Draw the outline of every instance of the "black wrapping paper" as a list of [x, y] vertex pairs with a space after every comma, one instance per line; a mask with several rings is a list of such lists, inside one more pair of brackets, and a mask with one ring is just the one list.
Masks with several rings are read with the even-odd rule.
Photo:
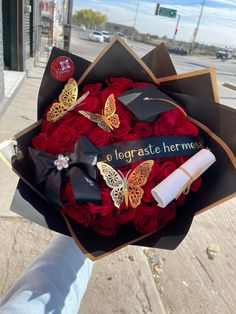
[[[23, 131], [15, 136], [23, 157], [15, 160], [12, 163], [14, 169], [21, 178], [12, 203], [11, 210], [45, 227], [61, 233], [75, 235], [80, 246], [90, 258], [95, 259], [112, 252], [127, 244], [134, 244], [172, 249], [176, 248], [186, 235], [191, 225], [193, 217], [196, 213], [219, 204], [236, 195], [236, 161], [234, 153], [217, 135], [221, 136], [235, 152], [236, 140], [229, 128], [222, 127], [227, 124], [230, 115], [230, 126], [235, 125], [235, 109], [232, 114], [221, 105], [214, 102], [215, 96], [210, 74], [205, 71], [203, 75], [193, 73], [189, 76], [172, 79], [161, 82], [162, 92], [182, 105], [200, 129], [200, 135], [204, 140], [204, 144], [210, 147], [216, 156], [217, 161], [203, 176], [203, 183], [197, 193], [191, 194], [172, 222], [152, 235], [139, 235], [130, 224], [120, 228], [116, 237], [110, 238], [99, 235], [90, 230], [86, 230], [79, 224], [68, 218], [70, 231], [68, 229], [68, 224], [63, 218], [58, 211], [55, 211], [33, 186], [28, 168], [28, 148], [31, 144], [31, 138], [37, 134], [40, 122]], [[150, 68], [119, 40], [115, 40], [106, 49], [92, 64], [84, 59], [54, 48], [45, 72], [39, 93], [38, 112], [40, 118], [48, 104], [57, 97], [64, 83], [53, 78], [50, 71], [51, 64], [56, 57], [66, 54], [76, 65], [76, 71], [73, 75], [79, 82], [79, 87], [86, 83], [91, 82], [103, 81], [110, 77], [121, 76], [132, 77], [136, 80], [158, 83], [157, 79]], [[184, 85], [179, 84], [180, 80]], [[155, 58], [155, 53], [151, 56]], [[204, 96], [202, 91], [204, 86]], [[206, 95], [208, 90], [210, 94]]]

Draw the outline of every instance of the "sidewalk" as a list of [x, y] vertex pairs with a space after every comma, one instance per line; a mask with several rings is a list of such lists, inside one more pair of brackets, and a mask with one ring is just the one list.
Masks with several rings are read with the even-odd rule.
[[[82, 314], [139, 313], [153, 313], [164, 314], [165, 312], [157, 290], [146, 258], [141, 248], [135, 247], [127, 247], [112, 255], [101, 260], [96, 263], [91, 281], [79, 313]], [[2, 180], [0, 180], [0, 241], [1, 245], [0, 256], [0, 298], [4, 294], [14, 281], [27, 266], [44, 248], [52, 236], [52, 232], [25, 219], [20, 217], [9, 211], [10, 205], [18, 179], [17, 176], [0, 161], [0, 171]], [[37, 63], [37, 65], [29, 74], [19, 89], [7, 111], [0, 121], [0, 142], [10, 137], [19, 131], [31, 124], [36, 120], [36, 111], [37, 95], [44, 69], [46, 63]]]

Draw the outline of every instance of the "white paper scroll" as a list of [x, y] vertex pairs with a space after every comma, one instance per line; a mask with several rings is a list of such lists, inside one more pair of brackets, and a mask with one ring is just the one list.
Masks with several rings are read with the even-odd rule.
[[216, 161], [215, 157], [212, 152], [207, 149], [202, 149], [183, 164], [155, 187], [151, 191], [152, 195], [157, 202], [159, 207], [165, 207], [180, 194], [188, 189], [191, 183], [195, 180], [204, 172]]

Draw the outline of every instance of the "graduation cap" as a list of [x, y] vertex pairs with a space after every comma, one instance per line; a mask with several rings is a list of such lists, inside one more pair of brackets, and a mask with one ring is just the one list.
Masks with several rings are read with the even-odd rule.
[[130, 109], [134, 114], [137, 120], [145, 121], [150, 123], [154, 121], [160, 113], [167, 111], [176, 107], [179, 107], [177, 103], [167, 95], [158, 88], [152, 85], [143, 86], [138, 88], [132, 89], [122, 94], [118, 97], [119, 101], [120, 101]]

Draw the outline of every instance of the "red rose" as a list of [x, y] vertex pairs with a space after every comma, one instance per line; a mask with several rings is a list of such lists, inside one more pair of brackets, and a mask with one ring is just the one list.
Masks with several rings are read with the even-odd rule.
[[157, 230], [158, 225], [157, 218], [157, 211], [155, 207], [152, 207], [145, 204], [142, 204], [136, 208], [136, 212], [133, 222], [134, 220], [134, 224], [137, 231], [141, 233], [149, 233], [154, 231]]
[[150, 173], [148, 178], [148, 182], [153, 181], [157, 183], [158, 182], [158, 178], [160, 171], [160, 167], [158, 163], [159, 161], [159, 159], [155, 159]]
[[155, 120], [152, 125], [153, 130], [152, 131], [154, 136], [160, 136], [159, 125], [159, 124], [158, 120]]
[[113, 77], [108, 80], [106, 80], [107, 85], [112, 87], [113, 88], [123, 90], [127, 90], [132, 87], [133, 83], [134, 82], [130, 79], [125, 77]]
[[55, 154], [65, 152], [72, 151], [74, 147], [76, 141], [79, 137], [76, 130], [72, 127], [70, 125], [62, 124], [58, 126], [58, 127], [53, 133], [48, 136], [46, 143], [46, 151], [51, 154]]
[[170, 110], [169, 110], [160, 114], [159, 118], [155, 120], [155, 121], [153, 124], [153, 133], [155, 136], [164, 135], [171, 135], [176, 134], [175, 131], [175, 127], [177, 122], [180, 117], [184, 116], [181, 110], [177, 108], [175, 108]]
[[63, 123], [64, 124], [70, 125], [78, 116], [78, 113], [77, 115], [76, 110], [73, 110], [69, 111], [64, 115], [57, 121], [52, 124], [57, 125], [57, 127]]
[[168, 207], [168, 206], [164, 208], [159, 208], [161, 207], [156, 206], [157, 215], [158, 223], [159, 226], [163, 226], [165, 225], [171, 220], [175, 217], [176, 213], [176, 209], [173, 207]]
[[118, 222], [115, 216], [110, 213], [111, 214], [109, 214], [105, 216], [101, 216], [96, 219], [93, 225], [93, 227], [94, 231], [105, 236], [114, 236], [116, 233], [116, 229], [118, 226]]
[[131, 207], [129, 207], [127, 208], [123, 201], [123, 203], [120, 206], [117, 214], [117, 218], [119, 223], [124, 224], [125, 224], [133, 220], [134, 216], [135, 216], [136, 210]]
[[129, 121], [130, 125], [132, 125], [134, 120], [134, 115], [130, 109], [129, 111], [129, 108], [122, 103], [118, 101], [117, 102], [116, 111], [119, 116], [120, 119], [125, 119]]
[[86, 208], [86, 207], [75, 204], [67, 203], [61, 210], [69, 216], [76, 221], [80, 223], [86, 228], [90, 227], [92, 225], [95, 216], [90, 213]]
[[148, 183], [143, 187], [144, 193], [142, 200], [143, 202], [147, 203], [151, 203], [153, 201], [153, 197], [151, 193], [151, 191], [157, 184], [153, 179], [152, 181], [148, 181]]
[[43, 151], [45, 151], [46, 144], [47, 134], [43, 132], [41, 133], [40, 133], [32, 139], [32, 143], [33, 147], [34, 147]]
[[47, 134], [53, 132], [57, 129], [58, 123], [56, 122], [48, 121], [45, 119], [47, 118], [43, 119], [41, 126], [41, 131], [47, 133]]
[[120, 138], [120, 142], [125, 142], [129, 141], [138, 140], [140, 138], [138, 134], [134, 133], [130, 133], [126, 135], [121, 139]]
[[174, 208], [175, 211], [175, 207], [176, 208], [183, 205], [185, 201], [186, 197], [186, 195], [182, 193], [179, 197], [171, 202], [168, 206], [170, 209], [173, 208]]
[[94, 145], [99, 146], [103, 146], [110, 143], [111, 139], [111, 132], [108, 132], [99, 127], [95, 127], [89, 134], [88, 137], [89, 139]]
[[83, 90], [83, 92], [89, 91], [91, 93], [96, 93], [100, 91], [102, 87], [102, 83], [98, 82], [99, 83], [93, 83], [84, 85]]
[[160, 167], [160, 173], [159, 171], [160, 176], [160, 180], [162, 180], [167, 177], [173, 172], [177, 169], [177, 168], [176, 164], [172, 161], [166, 161], [168, 162], [164, 162]]
[[146, 82], [134, 82], [132, 87], [135, 88], [139, 88], [139, 87], [151, 85], [154, 86], [154, 84]]
[[200, 187], [200, 186], [202, 183], [202, 179], [203, 178], [199, 177], [192, 183], [191, 187], [191, 191], [196, 192], [197, 192]]
[[100, 100], [100, 96], [97, 95], [97, 97], [88, 96], [82, 103], [75, 108], [75, 110], [78, 114], [79, 110], [83, 110], [91, 112], [96, 112], [97, 108], [98, 110]]
[[134, 132], [138, 134], [141, 137], [146, 137], [151, 136], [152, 132], [152, 127], [149, 123], [142, 121], [138, 121], [140, 122], [136, 122], [134, 126]]
[[114, 128], [112, 134], [112, 138], [113, 142], [120, 141], [120, 139], [121, 139], [130, 132], [131, 128], [129, 121], [124, 119], [120, 119], [120, 124], [118, 128]]
[[160, 118], [154, 122], [153, 125], [153, 133], [155, 136], [166, 135], [173, 135], [174, 129], [175, 128], [164, 119]]
[[166, 111], [160, 114], [160, 118], [163, 118], [167, 123], [173, 127], [175, 126], [177, 122], [181, 117], [185, 117], [184, 113], [179, 109], [177, 108], [173, 108], [173, 109]]
[[111, 212], [113, 208], [113, 202], [110, 195], [110, 190], [107, 188], [103, 188], [105, 189], [100, 189], [101, 198], [102, 200], [102, 204], [100, 205], [94, 204], [96, 203], [89, 202], [87, 205], [88, 210], [93, 214], [100, 214], [101, 216], [105, 216]]
[[71, 182], [68, 179], [66, 183], [66, 184], [62, 186], [61, 193], [61, 197], [63, 204], [65, 204], [69, 202], [71, 204], [76, 204], [76, 201], [73, 194]]
[[100, 104], [101, 109], [104, 109], [105, 104], [108, 98], [111, 94], [114, 94], [116, 103], [117, 103], [117, 101], [116, 97], [120, 95], [123, 91], [118, 89], [115, 89], [111, 87], [108, 87], [104, 89], [101, 93], [101, 106]]
[[174, 134], [177, 135], [187, 135], [198, 136], [198, 128], [193, 124], [190, 121], [187, 117], [183, 116], [177, 121], [177, 123], [174, 130]]
[[178, 156], [174, 158], [173, 159], [174, 163], [178, 166], [180, 166], [190, 158], [190, 156]]
[[91, 121], [87, 118], [83, 116], [77, 116], [71, 124], [70, 123], [71, 127], [75, 129], [78, 135], [85, 135], [85, 136], [89, 134], [93, 128], [94, 126], [93, 122]]

